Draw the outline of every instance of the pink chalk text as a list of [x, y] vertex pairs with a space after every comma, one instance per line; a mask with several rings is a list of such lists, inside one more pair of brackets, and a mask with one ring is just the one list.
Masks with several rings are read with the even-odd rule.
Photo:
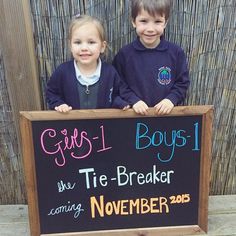
[[[40, 141], [41, 147], [44, 153], [54, 157], [55, 158], [55, 162], [58, 167], [63, 167], [66, 163], [66, 158], [69, 157], [76, 159], [81, 159], [88, 158], [93, 151], [98, 152], [103, 152], [108, 150], [113, 147], [106, 145], [105, 136], [104, 126], [102, 125], [99, 130], [99, 135], [91, 137], [89, 135], [86, 131], [79, 131], [76, 127], [72, 132], [72, 136], [66, 128], [59, 131], [51, 128], [47, 129], [43, 131], [40, 137]], [[95, 148], [93, 145], [95, 141], [98, 145], [96, 145], [96, 151]]]

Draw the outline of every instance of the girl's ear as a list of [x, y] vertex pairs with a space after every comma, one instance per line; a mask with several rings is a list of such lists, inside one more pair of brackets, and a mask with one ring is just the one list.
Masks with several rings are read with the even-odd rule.
[[71, 40], [68, 40], [68, 44], [70, 51], [71, 49]]
[[104, 53], [107, 46], [107, 42], [105, 41], [103, 41], [102, 44], [101, 49], [101, 53]]

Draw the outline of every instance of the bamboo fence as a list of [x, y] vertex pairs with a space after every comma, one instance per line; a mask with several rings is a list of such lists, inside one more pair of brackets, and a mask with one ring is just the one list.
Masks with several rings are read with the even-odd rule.
[[[190, 72], [191, 84], [185, 103], [187, 105], [201, 105], [214, 104], [214, 114], [212, 156], [210, 194], [236, 194], [236, 88], [235, 78], [236, 64], [236, 20], [235, 16], [236, 0], [173, 0], [173, 10], [165, 34], [167, 39], [181, 46], [187, 54]], [[39, 71], [39, 77], [43, 95], [45, 86], [52, 73], [57, 66], [71, 57], [68, 45], [68, 24], [73, 16], [84, 13], [93, 15], [101, 19], [106, 29], [110, 50], [108, 61], [110, 61], [119, 48], [135, 39], [135, 33], [130, 24], [129, 5], [129, 0], [34, 0], [30, 0], [36, 53]], [[1, 156], [6, 155], [1, 160], [2, 164], [11, 163], [11, 169], [14, 164], [9, 160], [11, 153], [6, 146], [13, 141], [9, 134], [2, 127], [7, 127], [8, 123], [12, 123], [12, 116], [4, 118], [1, 112], [0, 128], [1, 146]], [[1, 109], [9, 109], [10, 115], [10, 105], [4, 105], [8, 99], [5, 87], [1, 85], [0, 101]], [[5, 79], [1, 72], [1, 83]], [[13, 151], [12, 155], [19, 155]], [[0, 170], [0, 177], [3, 175]], [[45, 98], [44, 105], [46, 110]]]
[[[213, 144], [213, 155], [211, 173], [211, 194], [225, 194], [236, 193], [236, 148], [235, 134], [236, 122], [235, 114], [236, 94], [236, 84], [233, 79], [235, 75], [235, 51], [236, 37], [235, 33], [236, 19], [234, 16], [236, 1], [223, 0], [174, 0], [172, 14], [170, 21], [166, 30], [166, 38], [180, 45], [185, 51], [188, 57], [190, 72], [191, 84], [186, 101], [186, 105], [198, 105], [213, 104], [215, 109]], [[54, 5], [57, 10], [48, 8], [48, 12], [54, 12], [56, 21], [50, 21], [52, 25], [45, 29], [44, 19], [41, 18], [38, 23], [45, 32], [50, 32], [55, 34], [48, 37], [44, 38], [44, 42], [60, 36], [59, 42], [56, 40], [44, 46], [40, 45], [40, 47], [46, 54], [46, 62], [39, 55], [41, 68], [50, 65], [50, 70], [43, 70], [45, 75], [50, 75], [53, 69], [63, 61], [69, 58], [67, 43], [66, 38], [67, 26], [63, 23], [78, 13], [85, 13], [93, 15], [103, 20], [111, 50], [108, 60], [110, 60], [121, 46], [133, 40], [135, 35], [130, 23], [129, 6], [129, 0], [115, 0], [111, 1], [97, 0], [92, 0], [88, 1], [81, 1], [73, 2], [74, 6], [68, 7], [72, 1], [60, 1], [61, 6]], [[36, 30], [35, 42], [39, 38], [40, 32]], [[49, 79], [47, 76], [41, 81], [45, 82]], [[73, 12], [65, 11], [74, 8]], [[45, 14], [45, 10], [41, 12], [41, 16]], [[56, 47], [57, 53], [52, 50]], [[41, 3], [46, 1], [35, 1]], [[61, 38], [64, 32], [65, 37]], [[49, 7], [54, 8], [51, 4]]]
[[24, 181], [20, 159], [20, 155], [17, 144], [17, 139], [16, 130], [8, 93], [7, 86], [5, 79], [5, 72], [2, 53], [0, 49], [0, 187], [0, 204], [15, 203], [21, 202], [25, 199], [24, 192]]

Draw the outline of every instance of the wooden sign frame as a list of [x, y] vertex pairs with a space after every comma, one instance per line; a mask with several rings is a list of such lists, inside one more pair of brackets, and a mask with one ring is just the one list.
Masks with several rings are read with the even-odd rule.
[[[114, 109], [82, 110], [74, 110], [68, 113], [63, 114], [53, 111], [30, 111], [20, 112], [20, 119], [24, 170], [27, 192], [29, 217], [31, 236], [49, 235], [52, 236], [58, 235], [99, 236], [125, 236], [140, 235], [145, 236], [168, 235], [192, 235], [202, 233], [206, 233], [208, 228], [208, 206], [209, 184], [209, 180], [211, 157], [211, 147], [213, 110], [213, 106], [180, 106], [174, 108], [172, 112], [167, 116], [189, 116], [202, 115], [201, 153], [200, 168], [199, 193], [198, 216], [198, 225], [192, 225], [169, 227], [143, 228], [126, 229], [82, 232], [51, 234], [41, 234], [40, 229], [40, 222], [38, 204], [37, 186], [35, 169], [34, 154], [34, 150], [32, 128], [32, 121], [39, 121], [61, 120], [100, 119], [124, 118], [137, 117], [141, 117], [132, 110], [125, 111]], [[155, 116], [153, 108], [151, 108], [147, 117], [151, 117]]]

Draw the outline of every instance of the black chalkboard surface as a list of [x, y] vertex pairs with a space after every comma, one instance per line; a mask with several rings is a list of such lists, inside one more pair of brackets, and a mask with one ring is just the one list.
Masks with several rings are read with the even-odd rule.
[[[179, 107], [169, 116], [157, 117], [153, 115], [142, 117], [136, 115], [131, 111], [126, 112], [113, 110], [74, 111], [67, 115], [50, 112], [21, 112], [22, 141], [27, 143], [31, 148], [24, 147], [24, 160], [30, 212], [34, 220], [31, 224], [32, 235], [45, 235], [76, 232], [97, 234], [108, 231], [110, 236], [113, 231], [122, 230], [149, 229], [153, 230], [174, 229], [173, 235], [183, 228], [189, 233], [207, 230], [207, 203], [208, 193], [211, 122], [212, 107], [206, 106], [199, 107]], [[29, 133], [24, 133], [27, 125]], [[35, 197], [34, 203], [30, 201]]]

